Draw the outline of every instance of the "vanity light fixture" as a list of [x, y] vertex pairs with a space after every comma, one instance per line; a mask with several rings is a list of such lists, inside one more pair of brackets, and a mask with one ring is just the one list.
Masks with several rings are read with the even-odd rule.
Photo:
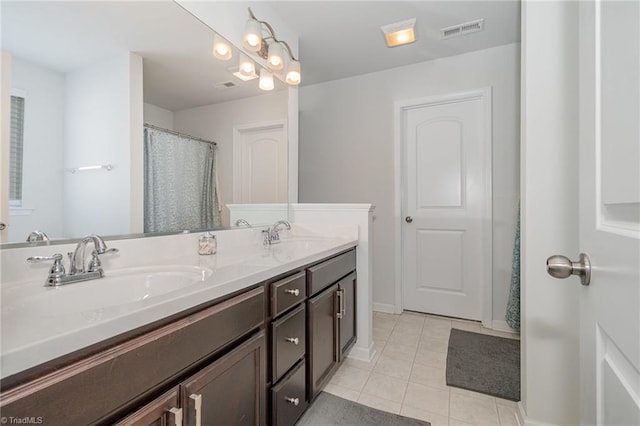
[[[250, 8], [248, 8], [249, 18], [246, 23], [243, 38], [243, 47], [247, 50], [255, 53], [262, 58], [267, 60], [267, 65], [270, 69], [278, 71], [285, 68], [285, 59], [284, 52], [286, 51], [289, 57], [289, 62], [286, 68], [286, 72], [285, 81], [290, 85], [299, 85], [301, 80], [301, 69], [299, 60], [295, 57], [290, 46], [286, 41], [277, 39], [273, 28], [268, 22], [258, 20], [255, 16]], [[260, 88], [263, 88], [263, 72], [268, 70], [260, 70]], [[273, 74], [269, 72], [271, 78], [273, 84]], [[269, 84], [265, 82], [264, 86], [269, 88]], [[266, 34], [262, 33], [264, 29]], [[272, 88], [262, 90], [271, 90]]]
[[269, 91], [274, 89], [274, 80], [273, 73], [268, 70], [263, 68], [260, 71], [259, 88], [262, 90]]
[[222, 60], [227, 60], [231, 59], [232, 55], [232, 49], [230, 43], [217, 34], [215, 34], [214, 37], [213, 47], [212, 51], [214, 56], [215, 57]]
[[407, 20], [382, 26], [381, 29], [384, 34], [387, 47], [395, 47], [412, 43], [416, 40], [415, 33], [415, 27], [416, 19], [412, 18]]

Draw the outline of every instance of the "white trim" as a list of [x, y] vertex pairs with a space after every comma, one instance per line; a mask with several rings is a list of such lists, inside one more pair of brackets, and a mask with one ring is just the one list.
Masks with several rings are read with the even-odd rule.
[[298, 202], [298, 175], [299, 147], [299, 123], [298, 119], [299, 103], [299, 93], [297, 87], [288, 86], [288, 110], [287, 131], [285, 135], [287, 140], [288, 154], [288, 169], [287, 171], [288, 203], [294, 203]]
[[485, 327], [491, 328], [493, 312], [493, 269], [492, 248], [493, 244], [492, 205], [492, 87], [488, 86], [480, 89], [394, 102], [394, 210], [395, 278], [395, 313], [401, 313], [403, 309], [402, 226], [402, 213], [403, 191], [405, 184], [403, 180], [402, 156], [403, 148], [402, 127], [401, 119], [405, 110], [426, 106], [440, 105], [477, 99], [483, 100], [485, 133], [484, 146], [485, 199], [483, 211], [485, 219], [482, 227], [483, 243], [485, 259], [483, 263], [484, 287], [482, 291], [482, 322]]
[[335, 203], [292, 203], [291, 206], [294, 206], [296, 210], [303, 211], [329, 211], [327, 210], [336, 211], [367, 211], [371, 212], [375, 209], [374, 205], [362, 203], [361, 204]]
[[390, 304], [373, 302], [373, 311], [377, 312], [388, 313], [392, 314], [396, 313], [395, 306], [396, 305]]
[[[287, 146], [288, 153], [290, 150], [288, 147], [288, 129], [286, 120], [273, 120], [248, 124], [238, 125], [233, 127], [233, 180], [232, 185], [233, 203], [238, 203], [241, 198], [241, 187], [240, 183], [242, 179], [242, 161], [240, 145], [242, 133], [253, 131], [268, 130], [277, 128], [281, 128], [283, 132], [283, 137]], [[287, 172], [288, 174], [287, 181], [289, 185], [289, 165], [287, 165]], [[287, 162], [289, 162], [289, 152], [287, 155]], [[291, 195], [288, 192], [287, 196]]]
[[522, 403], [522, 401], [517, 402], [516, 420], [520, 426], [556, 426], [556, 425], [533, 420], [533, 419], [527, 417], [526, 412]]
[[513, 333], [519, 333], [518, 331], [511, 328], [506, 321], [502, 320], [493, 320], [491, 323], [491, 329], [499, 331], [503, 331]]

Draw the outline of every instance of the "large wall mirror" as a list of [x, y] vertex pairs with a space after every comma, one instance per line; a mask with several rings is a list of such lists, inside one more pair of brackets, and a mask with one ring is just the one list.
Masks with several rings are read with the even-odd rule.
[[[144, 2], [2, 2], [2, 59], [11, 61], [11, 77], [3, 76], [3, 89], [8, 84], [12, 92], [12, 140], [23, 139], [12, 156], [8, 242], [24, 242], [33, 230], [44, 231], [51, 240], [77, 238], [92, 232], [106, 236], [235, 226], [240, 217], [253, 225], [271, 223], [272, 217], [287, 218], [287, 114], [288, 94], [286, 84], [275, 78], [275, 89], [269, 92], [258, 89], [258, 79], [246, 81], [232, 74], [237, 71], [240, 52], [234, 47], [231, 60], [223, 61], [211, 55], [215, 32], [171, 0]], [[150, 226], [148, 202], [153, 199], [177, 198], [177, 205], [211, 214], [211, 203], [195, 208], [197, 195], [186, 194], [193, 184], [192, 175], [201, 180], [215, 203], [215, 227], [196, 222]], [[263, 218], [250, 207], [259, 202], [271, 214]], [[159, 222], [173, 213], [159, 206]], [[169, 140], [167, 149], [155, 150], [165, 139]], [[200, 148], [182, 151], [185, 146]], [[154, 176], [155, 188], [148, 181]]]

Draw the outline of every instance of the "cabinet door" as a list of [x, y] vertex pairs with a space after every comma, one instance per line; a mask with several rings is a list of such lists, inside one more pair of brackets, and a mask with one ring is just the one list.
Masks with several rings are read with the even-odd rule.
[[175, 387], [166, 393], [152, 401], [120, 421], [116, 422], [114, 426], [127, 426], [131, 425], [142, 426], [182, 426], [183, 410], [178, 408], [180, 404], [179, 397], [179, 388]]
[[351, 273], [338, 283], [340, 295], [340, 304], [339, 308], [341, 312], [339, 324], [340, 347], [341, 359], [344, 358], [349, 349], [352, 347], [356, 340], [356, 273]]
[[308, 340], [309, 344], [308, 353], [309, 361], [308, 384], [309, 400], [313, 399], [321, 389], [337, 366], [339, 361], [337, 303], [337, 295], [338, 285], [336, 283], [313, 298], [309, 299], [307, 307], [308, 313]]
[[199, 372], [183, 383], [182, 395], [183, 407], [185, 411], [185, 425], [191, 426], [226, 425], [260, 425], [265, 424], [266, 414], [266, 349], [264, 331], [260, 333]]

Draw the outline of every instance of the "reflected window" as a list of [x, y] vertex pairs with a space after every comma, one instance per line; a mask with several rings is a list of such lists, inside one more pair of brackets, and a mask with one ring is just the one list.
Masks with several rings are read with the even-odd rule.
[[10, 164], [9, 171], [10, 173], [9, 186], [10, 207], [22, 207], [23, 162], [24, 120], [25, 98], [18, 96], [11, 96], [11, 100], [10, 143]]

